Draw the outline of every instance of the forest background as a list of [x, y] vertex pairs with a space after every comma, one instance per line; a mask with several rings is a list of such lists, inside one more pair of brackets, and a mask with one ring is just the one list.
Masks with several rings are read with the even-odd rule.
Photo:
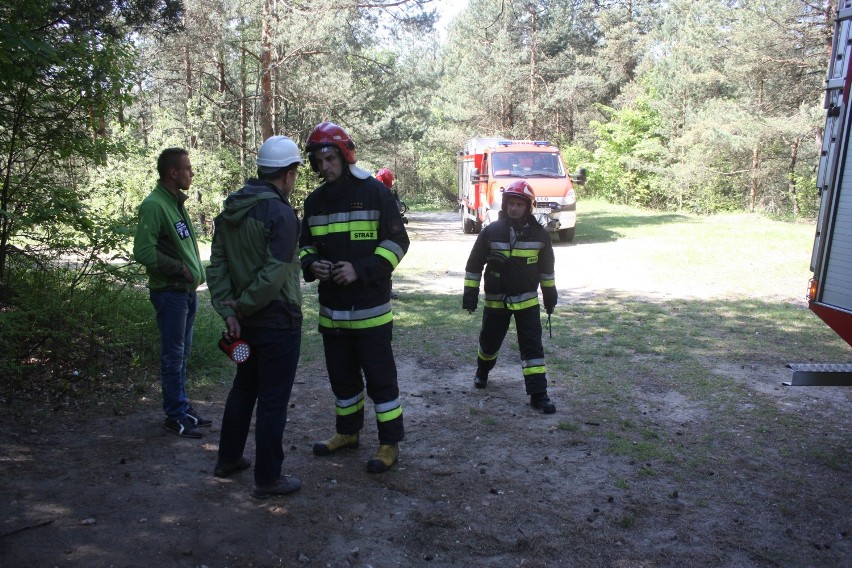
[[[393, 169], [401, 195], [413, 208], [454, 208], [456, 203], [455, 156], [467, 138], [485, 136], [550, 140], [561, 148], [571, 170], [587, 168], [588, 180], [577, 196], [660, 210], [705, 214], [747, 210], [793, 221], [814, 218], [818, 204], [815, 180], [824, 120], [823, 90], [836, 4], [830, 0], [707, 0], [470, 0], [443, 30], [438, 28], [441, 2], [425, 0], [334, 0], [322, 3], [282, 0], [38, 0], [22, 3], [5, 0], [0, 5], [0, 256], [0, 388], [4, 403], [36, 387], [61, 396], [75, 389], [74, 374], [87, 366], [131, 365], [146, 357], [135, 339], [141, 326], [152, 326], [148, 305], [125, 299], [140, 296], [140, 270], [128, 256], [137, 206], [154, 184], [156, 155], [166, 146], [188, 147], [195, 171], [188, 209], [201, 235], [207, 236], [224, 197], [253, 173], [256, 148], [271, 134], [286, 134], [302, 145], [314, 125], [327, 119], [342, 125], [354, 138], [361, 167]], [[305, 168], [292, 198], [296, 208], [319, 180]]]

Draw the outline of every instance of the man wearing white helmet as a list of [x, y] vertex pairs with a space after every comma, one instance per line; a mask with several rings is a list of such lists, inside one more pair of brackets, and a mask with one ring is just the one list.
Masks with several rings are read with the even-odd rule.
[[213, 473], [218, 477], [227, 477], [250, 467], [251, 463], [243, 454], [254, 408], [257, 403], [255, 432], [256, 452], [254, 498], [264, 498], [296, 492], [301, 486], [299, 478], [281, 475], [284, 454], [282, 444], [288, 405], [300, 352], [302, 316], [300, 283], [301, 271], [298, 255], [299, 222], [288, 200], [296, 181], [301, 160], [298, 147], [289, 137], [273, 136], [266, 140], [257, 153], [258, 178], [249, 178], [243, 187], [225, 200], [224, 209], [215, 219], [215, 229], [207, 275], [213, 307], [224, 318], [229, 338], [246, 340], [252, 350], [249, 359], [238, 366], [223, 414], [217, 463]]

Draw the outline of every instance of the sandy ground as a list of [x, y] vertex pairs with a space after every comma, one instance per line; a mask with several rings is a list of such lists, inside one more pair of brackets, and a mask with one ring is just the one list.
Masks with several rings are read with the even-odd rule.
[[[852, 476], [849, 466], [850, 396], [847, 391], [782, 389], [783, 370], [762, 366], [726, 365], [723, 355], [712, 363], [718, 372], [733, 375], [754, 397], [772, 397], [785, 412], [813, 417], [813, 438], [806, 443], [847, 449], [830, 464], [805, 463], [779, 431], [777, 448], [758, 452], [744, 425], [728, 424], [718, 433], [719, 420], [705, 414], [702, 404], [648, 377], [640, 395], [625, 402], [624, 417], [654, 428], [680, 449], [718, 435], [720, 462], [693, 465], [685, 471], [667, 462], [642, 463], [611, 453], [607, 425], [596, 422], [595, 400], [579, 398], [568, 380], [552, 380], [551, 394], [559, 406], [557, 414], [544, 416], [528, 407], [511, 365], [497, 366], [486, 392], [471, 388], [471, 361], [431, 360], [415, 352], [397, 352], [407, 434], [397, 468], [384, 475], [368, 475], [364, 466], [375, 448], [375, 426], [367, 425], [360, 448], [322, 459], [311, 455], [311, 443], [329, 434], [331, 398], [324, 367], [303, 365], [298, 372], [285, 439], [285, 471], [303, 479], [303, 490], [289, 497], [259, 501], [251, 498], [251, 471], [223, 480], [212, 475], [226, 389], [195, 405], [215, 422], [202, 440], [181, 439], [162, 430], [157, 399], [130, 408], [100, 408], [88, 414], [62, 412], [50, 423], [29, 424], [0, 407], [0, 563], [4, 566], [204, 566], [208, 567], [575, 566], [652, 567], [717, 566], [852, 566]], [[474, 237], [461, 235], [455, 215], [411, 213], [409, 229], [415, 244], [405, 262], [434, 264], [434, 275], [420, 289], [459, 290], [464, 263]], [[601, 276], [602, 257], [630, 254], [628, 242], [584, 245], [557, 245], [558, 277], [563, 297], [579, 297], [596, 285], [635, 291], [660, 289], [652, 275], [627, 277], [624, 270]], [[402, 277], [398, 289], [403, 295], [410, 284]], [[597, 282], [583, 280], [594, 268]], [[251, 436], [247, 455], [254, 457]]]

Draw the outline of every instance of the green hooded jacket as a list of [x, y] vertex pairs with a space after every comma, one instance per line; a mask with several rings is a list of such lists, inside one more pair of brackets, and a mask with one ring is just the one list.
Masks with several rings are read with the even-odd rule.
[[[299, 221], [290, 205], [270, 182], [250, 178], [243, 188], [226, 199], [223, 211], [216, 217], [210, 264], [207, 269], [207, 277], [214, 309], [224, 318], [236, 315], [243, 327], [261, 327], [295, 329], [301, 328], [302, 320], [301, 271], [298, 256]], [[230, 300], [237, 300], [237, 310], [222, 303]]]
[[[148, 287], [153, 290], [195, 291], [205, 280], [205, 274], [198, 249], [196, 233], [183, 205], [187, 198], [185, 194], [179, 192], [177, 197], [158, 181], [154, 189], [142, 202], [138, 211], [138, 224], [134, 240], [133, 255], [136, 261], [145, 266], [148, 276]], [[185, 266], [193, 277], [193, 282], [187, 281], [182, 274]]]

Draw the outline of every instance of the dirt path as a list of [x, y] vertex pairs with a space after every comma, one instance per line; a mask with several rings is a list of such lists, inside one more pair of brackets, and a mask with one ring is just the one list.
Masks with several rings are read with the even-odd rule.
[[[369, 475], [363, 466], [374, 449], [375, 429], [368, 422], [361, 448], [322, 460], [311, 455], [311, 443], [327, 434], [329, 393], [323, 367], [300, 366], [285, 437], [285, 470], [302, 478], [303, 490], [287, 498], [258, 501], [248, 497], [253, 481], [249, 471], [226, 481], [212, 477], [224, 391], [195, 406], [216, 422], [202, 441], [184, 440], [161, 430], [157, 400], [132, 411], [105, 411], [83, 422], [74, 414], [57, 414], [55, 423], [23, 428], [0, 408], [0, 563], [4, 566], [204, 566], [208, 567], [573, 566], [653, 567], [710, 566], [852, 566], [849, 537], [852, 484], [848, 470], [784, 472], [784, 455], [754, 458], [743, 450], [739, 472], [719, 472], [708, 462], [699, 478], [687, 478], [666, 462], [640, 463], [612, 454], [591, 409], [597, 401], [579, 399], [567, 381], [550, 388], [560, 411], [544, 417], [527, 406], [512, 368], [497, 367], [486, 393], [472, 389], [470, 364], [422, 359], [415, 353], [398, 353], [407, 432], [399, 467], [384, 476]], [[434, 263], [434, 277], [423, 285], [444, 291], [459, 289], [463, 266], [474, 237], [461, 235], [454, 215], [413, 213], [409, 230], [417, 244], [406, 262]], [[650, 393], [629, 410], [665, 426], [675, 444], [699, 444], [707, 434], [700, 412], [677, 392]], [[795, 407], [819, 402], [822, 423], [838, 425], [849, 440], [849, 396], [778, 390], [775, 372], [756, 367], [740, 371], [743, 380]], [[565, 279], [565, 294], [582, 294], [582, 274], [604, 254], [617, 254], [612, 248], [582, 251], [580, 246], [560, 245], [557, 262], [571, 263], [577, 280]], [[750, 447], [743, 442], [719, 449], [733, 454]], [[774, 510], [794, 502], [780, 524]], [[607, 286], [621, 286], [619, 274], [612, 274]]]

